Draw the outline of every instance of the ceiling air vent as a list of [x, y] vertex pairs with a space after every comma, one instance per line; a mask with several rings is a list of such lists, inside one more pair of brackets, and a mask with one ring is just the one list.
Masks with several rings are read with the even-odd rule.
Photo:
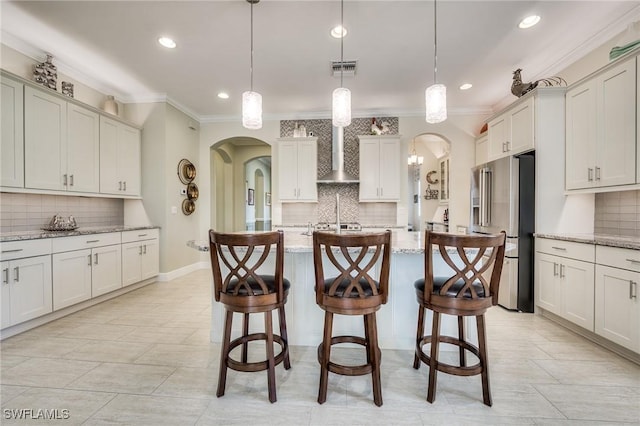
[[357, 61], [353, 60], [354, 61], [331, 61], [331, 71], [333, 76], [338, 77], [340, 76], [342, 71], [344, 76], [354, 76], [356, 72]]

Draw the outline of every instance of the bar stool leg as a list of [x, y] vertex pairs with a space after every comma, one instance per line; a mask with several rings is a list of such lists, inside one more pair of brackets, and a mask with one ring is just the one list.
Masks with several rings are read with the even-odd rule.
[[418, 314], [418, 318], [416, 340], [416, 344], [414, 357], [413, 368], [418, 370], [421, 364], [419, 354], [422, 350], [420, 343], [423, 337], [424, 333], [424, 316], [425, 310], [423, 306], [419, 304]]
[[318, 401], [319, 404], [323, 404], [326, 400], [328, 383], [328, 372], [329, 374], [328, 366], [330, 359], [331, 343], [332, 333], [333, 313], [325, 310], [324, 332], [320, 362], [321, 366], [321, 372], [319, 388]]
[[[248, 336], [249, 332], [249, 313], [244, 313], [243, 318], [243, 327], [242, 336], [244, 337]], [[242, 344], [241, 351], [241, 359], [243, 363], [247, 363], [247, 361], [248, 343], [246, 342]]]
[[492, 406], [492, 402], [489, 379], [488, 360], [486, 348], [486, 332], [484, 319], [484, 315], [478, 315], [476, 318], [478, 335], [480, 364], [482, 368], [481, 372], [483, 396], [483, 401], [485, 405]]
[[364, 328], [366, 347], [365, 346], [366, 351], [366, 354], [367, 364], [371, 364], [372, 357], [371, 356], [371, 344], [370, 329], [369, 324], [368, 315], [363, 315]]
[[270, 311], [265, 312], [265, 321], [266, 343], [266, 352], [268, 367], [268, 387], [269, 399], [271, 403], [276, 402], [277, 398], [276, 395], [275, 370], [274, 347], [272, 316], [272, 312]]
[[229, 355], [229, 350], [233, 315], [233, 311], [226, 310], [226, 314], [224, 330], [223, 335], [220, 364], [217, 393], [217, 397], [223, 396], [225, 392], [227, 371], [227, 363]]
[[367, 344], [368, 348], [368, 358], [372, 366], [372, 379], [374, 398], [374, 403], [378, 406], [382, 406], [383, 403], [382, 398], [381, 384], [380, 369], [380, 354], [378, 346], [376, 314], [373, 313], [365, 315], [365, 320], [367, 324], [368, 334]]
[[431, 341], [430, 369], [429, 374], [429, 379], [427, 401], [433, 403], [435, 397], [437, 382], [437, 368], [440, 334], [440, 313], [435, 311], [433, 313], [433, 319]]
[[284, 342], [286, 350], [284, 360], [284, 368], [287, 370], [291, 368], [291, 365], [289, 355], [288, 337], [286, 323], [285, 309], [283, 304], [278, 310], [279, 315], [279, 319], [280, 335]]
[[[461, 342], [464, 342], [465, 340], [464, 317], [462, 316], [458, 316], [458, 337]], [[459, 346], [459, 354], [460, 366], [465, 368], [466, 364], [466, 354], [465, 349], [461, 346]]]

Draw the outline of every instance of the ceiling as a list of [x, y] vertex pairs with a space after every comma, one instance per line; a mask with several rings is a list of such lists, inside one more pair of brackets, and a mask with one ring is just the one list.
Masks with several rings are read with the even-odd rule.
[[[44, 52], [51, 52], [59, 71], [126, 102], [167, 100], [203, 122], [240, 118], [242, 92], [250, 89], [250, 5], [245, 1], [52, 1], [2, 1], [2, 43], [42, 61]], [[510, 90], [513, 69], [522, 68], [524, 81], [553, 75], [597, 46], [624, 30], [629, 23], [640, 19], [639, 1], [467, 1], [439, 0], [437, 12], [438, 48], [438, 82], [447, 84], [449, 114], [488, 113], [497, 105], [513, 99]], [[349, 33], [344, 39], [344, 60], [358, 60], [356, 76], [344, 78], [344, 85], [352, 91], [353, 116], [424, 114], [424, 89], [433, 83], [433, 1], [344, 1], [344, 24]], [[340, 23], [340, 1], [293, 1], [263, 0], [254, 6], [254, 90], [262, 94], [265, 118], [325, 118], [330, 116], [332, 90], [340, 86], [340, 78], [331, 76], [330, 61], [340, 59], [340, 41], [330, 36], [330, 29]], [[525, 31], [517, 28], [518, 21], [532, 13], [543, 17], [538, 25]], [[177, 48], [168, 51], [156, 42], [164, 34], [176, 40]], [[457, 88], [467, 81], [474, 87], [464, 92]], [[222, 90], [231, 95], [225, 101], [216, 96]]]

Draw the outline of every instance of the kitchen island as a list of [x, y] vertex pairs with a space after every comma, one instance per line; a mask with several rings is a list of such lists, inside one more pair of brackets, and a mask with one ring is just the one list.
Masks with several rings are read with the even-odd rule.
[[[389, 291], [388, 303], [377, 312], [378, 335], [380, 347], [387, 349], [414, 349], [418, 307], [413, 283], [424, 275], [424, 233], [399, 230], [393, 230]], [[303, 231], [284, 231], [285, 248], [284, 275], [292, 283], [286, 308], [289, 341], [291, 345], [317, 346], [322, 339], [324, 312], [316, 305], [314, 287], [315, 280], [312, 247], [312, 236]], [[364, 335], [362, 317], [337, 316], [334, 325], [334, 335], [343, 334]], [[211, 334], [212, 341], [221, 342], [224, 307], [219, 303], [213, 302]], [[444, 316], [442, 322], [442, 333], [457, 333], [455, 317]], [[438, 252], [434, 252], [434, 271], [437, 276], [440, 270], [444, 273], [449, 269]], [[188, 246], [203, 251], [208, 251], [208, 243], [189, 241]], [[256, 316], [251, 328], [257, 332], [262, 329], [263, 325], [261, 316]], [[471, 340], [475, 341], [475, 322], [471, 320], [467, 327]], [[241, 323], [238, 315], [234, 322], [234, 333], [240, 333]], [[431, 318], [430, 312], [426, 317], [429, 325]]]

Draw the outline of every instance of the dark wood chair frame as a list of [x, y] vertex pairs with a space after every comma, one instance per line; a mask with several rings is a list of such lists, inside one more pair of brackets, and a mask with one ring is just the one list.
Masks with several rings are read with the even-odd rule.
[[[375, 312], [387, 302], [389, 285], [391, 230], [380, 233], [354, 234], [335, 234], [319, 232], [313, 232], [313, 252], [314, 256], [316, 303], [325, 311], [323, 340], [318, 349], [318, 358], [321, 368], [318, 403], [326, 402], [329, 372], [349, 376], [372, 374], [374, 402], [377, 406], [382, 406], [382, 395], [380, 373], [381, 354], [378, 344], [376, 317]], [[341, 365], [331, 361], [331, 346], [339, 343], [354, 343], [366, 347], [366, 364], [354, 366]], [[354, 336], [332, 336], [333, 320], [334, 314], [347, 315], [364, 315], [364, 337]], [[338, 269], [340, 275], [326, 279], [322, 258], [329, 259], [332, 265]], [[379, 264], [378, 276], [374, 278], [374, 267]], [[366, 261], [367, 255], [371, 255], [370, 259]], [[338, 252], [343, 256], [335, 256]]]
[[[425, 240], [425, 267], [424, 292], [416, 287], [416, 294], [419, 305], [415, 352], [413, 367], [418, 370], [421, 361], [430, 367], [427, 401], [431, 403], [435, 400], [437, 381], [437, 371], [460, 376], [482, 375], [483, 403], [491, 407], [492, 403], [489, 380], [489, 369], [486, 345], [486, 332], [484, 314], [489, 307], [497, 304], [499, 287], [505, 249], [506, 234], [502, 231], [499, 235], [456, 235], [426, 231]], [[438, 292], [434, 292], [433, 253], [432, 246], [437, 246], [442, 257], [453, 272], [450, 277], [438, 277], [446, 280]], [[440, 342], [459, 346], [459, 366], [446, 364], [437, 360]], [[458, 324], [458, 337], [440, 335], [440, 314], [447, 314], [457, 316]], [[468, 316], [475, 316], [478, 336], [478, 347], [465, 340], [464, 319]], [[433, 311], [432, 335], [424, 336], [424, 321], [426, 308]], [[466, 350], [478, 357], [479, 362], [471, 366], [467, 365]], [[462, 267], [457, 266], [447, 249], [452, 250], [459, 256], [463, 263]], [[456, 296], [446, 295], [452, 286], [464, 282]], [[482, 284], [484, 296], [480, 296], [473, 286], [473, 282]], [[430, 355], [424, 352], [423, 347], [430, 343]], [[482, 257], [490, 251], [489, 257]]]
[[[291, 368], [284, 306], [289, 292], [284, 287], [283, 267], [284, 259], [283, 231], [250, 234], [232, 233], [220, 233], [209, 230], [210, 253], [213, 275], [215, 300], [223, 304], [226, 310], [217, 393], [218, 398], [225, 394], [227, 368], [244, 372], [252, 372], [268, 370], [268, 389], [269, 399], [272, 403], [277, 400], [276, 393], [275, 366], [283, 362], [286, 370]], [[266, 360], [258, 362], [247, 362], [248, 342], [266, 340]], [[268, 288], [266, 276], [258, 274], [258, 270], [269, 256], [272, 246], [275, 246], [275, 271], [273, 277], [273, 289]], [[265, 333], [249, 333], [249, 316], [254, 313], [264, 313]], [[243, 314], [242, 336], [231, 340], [232, 321], [234, 312]], [[280, 334], [273, 334], [272, 311], [278, 309]], [[230, 355], [231, 351], [241, 345], [241, 361], [233, 359]], [[280, 353], [274, 355], [274, 342], [280, 345]], [[223, 277], [221, 269], [221, 261], [229, 272]], [[252, 255], [261, 251], [259, 258], [252, 260]], [[249, 278], [254, 284], [254, 290], [248, 283]], [[257, 283], [259, 290], [255, 288]]]

